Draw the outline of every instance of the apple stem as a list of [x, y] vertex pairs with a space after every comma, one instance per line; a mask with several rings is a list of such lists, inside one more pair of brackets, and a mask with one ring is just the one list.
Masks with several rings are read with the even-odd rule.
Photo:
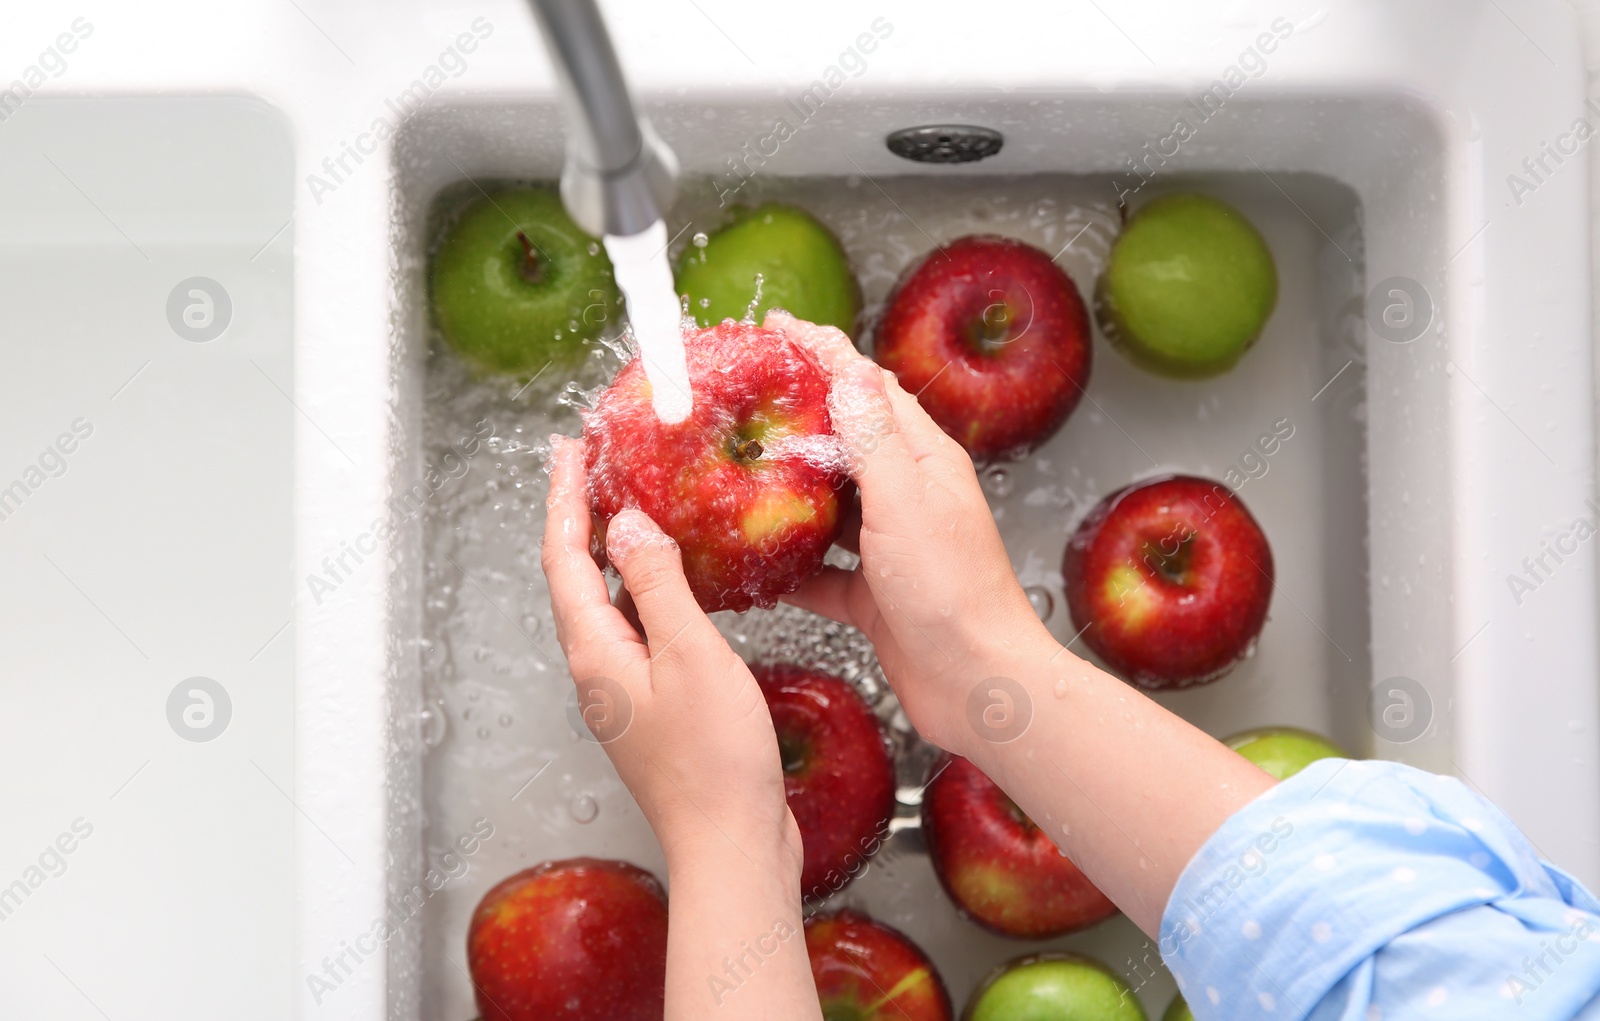
[[533, 244], [525, 232], [519, 229], [515, 235], [523, 250], [523, 260], [519, 270], [520, 276], [527, 282], [531, 284], [541, 283], [543, 276], [543, 263]]
[[764, 451], [760, 442], [754, 439], [735, 441], [733, 452], [736, 458], [745, 463], [752, 462], [760, 458]]

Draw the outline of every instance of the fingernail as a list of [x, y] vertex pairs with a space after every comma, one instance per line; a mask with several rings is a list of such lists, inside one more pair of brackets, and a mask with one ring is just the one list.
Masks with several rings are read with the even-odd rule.
[[676, 548], [676, 543], [644, 512], [634, 509], [625, 509], [613, 517], [607, 526], [606, 539], [608, 557], [614, 562], [626, 559], [642, 550], [653, 547]]
[[551, 433], [548, 438], [549, 449], [550, 453], [546, 463], [546, 469], [550, 471], [559, 460], [564, 460], [570, 447], [578, 441], [561, 433]]

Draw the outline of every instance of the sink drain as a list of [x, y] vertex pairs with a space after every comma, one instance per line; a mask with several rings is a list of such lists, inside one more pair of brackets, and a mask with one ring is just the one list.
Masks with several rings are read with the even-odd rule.
[[997, 154], [1003, 146], [1003, 136], [997, 130], [969, 125], [930, 125], [897, 130], [886, 137], [886, 144], [891, 152], [906, 159], [922, 163], [951, 164], [978, 161]]

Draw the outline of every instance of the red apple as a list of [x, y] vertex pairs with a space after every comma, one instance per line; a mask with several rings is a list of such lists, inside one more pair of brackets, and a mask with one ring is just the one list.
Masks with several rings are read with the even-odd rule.
[[468, 964], [482, 1021], [660, 1021], [664, 1011], [668, 905], [661, 886], [651, 874], [625, 862], [578, 858], [540, 864], [503, 880], [486, 894], [473, 913], [467, 939]]
[[934, 776], [923, 793], [923, 833], [934, 870], [945, 891], [969, 920], [1004, 936], [1033, 939], [1051, 938], [1082, 929], [1117, 913], [1117, 909], [1057, 847], [1050, 835], [1041, 830], [993, 781], [963, 757], [945, 756], [934, 766]]
[[824, 1018], [857, 1021], [950, 1021], [951, 1003], [942, 980], [926, 955], [904, 935], [857, 912], [847, 910], [813, 916], [805, 925], [807, 948]]
[[628, 363], [583, 419], [591, 507], [602, 528], [625, 507], [643, 510], [679, 545], [690, 587], [705, 611], [770, 606], [821, 568], [823, 557], [840, 533], [840, 505], [850, 494], [840, 443], [833, 435], [827, 404], [829, 376], [808, 352], [781, 334], [729, 320], [705, 330], [687, 330], [684, 336], [693, 401], [691, 415], [681, 423], [665, 424], [653, 412], [650, 384], [637, 357]]
[[976, 459], [1018, 458], [1055, 433], [1076, 406], [1089, 380], [1091, 357], [1090, 326], [1084, 303], [1070, 278], [1043, 252], [1017, 240], [993, 236], [969, 236], [935, 250], [905, 272], [892, 292], [874, 333], [875, 357], [914, 395], [934, 420]]
[[825, 898], [850, 882], [885, 838], [894, 809], [895, 781], [893, 763], [878, 719], [855, 689], [837, 677], [795, 666], [779, 665], [756, 668], [755, 674], [768, 704], [780, 747], [788, 803], [801, 832], [804, 852], [801, 893], [808, 898]]
[[1067, 545], [1063, 567], [1066, 597], [1075, 629], [1080, 629], [1087, 644], [1114, 670], [1137, 685], [1152, 689], [1179, 688], [1216, 680], [1247, 654], [1265, 623], [1273, 588], [1274, 566], [1270, 547], [1258, 524], [1236, 495], [1220, 483], [1189, 476], [1172, 476], [1134, 484], [1106, 498], [1090, 512]]

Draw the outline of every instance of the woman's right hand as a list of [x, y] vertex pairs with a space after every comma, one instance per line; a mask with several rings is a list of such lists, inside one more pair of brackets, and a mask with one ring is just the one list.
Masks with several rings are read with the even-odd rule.
[[860, 565], [851, 571], [830, 567], [801, 586], [787, 601], [857, 628], [873, 642], [886, 676], [916, 729], [938, 746], [960, 753], [976, 737], [965, 712], [969, 692], [990, 677], [1016, 677], [1018, 669], [1062, 652], [1037, 617], [1014, 572], [968, 454], [938, 426], [892, 376], [856, 350], [844, 333], [773, 312], [763, 323], [813, 351], [833, 376], [829, 402], [834, 431], [845, 445], [851, 472], [861, 490]]

